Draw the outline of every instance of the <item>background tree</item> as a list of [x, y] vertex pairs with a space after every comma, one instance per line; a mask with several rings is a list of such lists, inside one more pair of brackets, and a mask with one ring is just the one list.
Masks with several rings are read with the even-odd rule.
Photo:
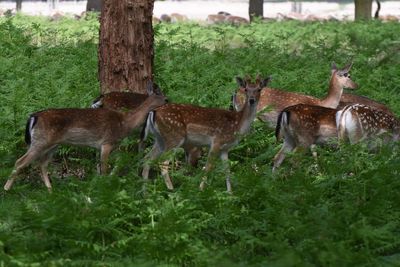
[[16, 9], [17, 11], [21, 11], [22, 7], [22, 0], [16, 0]]
[[101, 12], [102, 6], [102, 4], [103, 0], [88, 0], [87, 2], [86, 11], [94, 11]]
[[358, 20], [370, 20], [372, 17], [372, 4], [373, 0], [354, 0], [355, 2], [355, 19]]
[[101, 17], [99, 48], [98, 52], [99, 60], [98, 64], [100, 85], [101, 93], [116, 91], [128, 90], [134, 92], [146, 93], [146, 82], [153, 77], [153, 40], [152, 17], [154, 4], [154, 0], [104, 0]]
[[297, 13], [302, 13], [302, 2], [292, 2], [292, 4], [291, 11]]
[[374, 16], [375, 19], [379, 19], [379, 13], [381, 8], [381, 4], [379, 0], [376, 0], [377, 5], [377, 9]]
[[262, 18], [263, 16], [263, 0], [249, 0], [249, 15], [250, 21], [253, 21], [255, 17], [259, 17]]

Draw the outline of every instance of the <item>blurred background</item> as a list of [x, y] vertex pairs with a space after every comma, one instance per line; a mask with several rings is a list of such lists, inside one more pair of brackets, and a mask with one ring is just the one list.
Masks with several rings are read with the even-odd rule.
[[[354, 0], [299, 1], [265, 0], [263, 6], [265, 18], [276, 19], [292, 19], [305, 20], [326, 19], [334, 19], [341, 20], [354, 18]], [[165, 14], [172, 14], [177, 13], [190, 20], [206, 21], [208, 16], [223, 11], [233, 15], [249, 19], [249, 0], [211, 0], [207, 1], [193, 0], [169, 0], [165, 1], [155, 1], [154, 8], [154, 16], [158, 18]], [[74, 15], [79, 15], [88, 10], [99, 10], [101, 5], [101, 0], [91, 0], [87, 1], [71, 0], [31, 0], [27, 1], [18, 0], [14, 1], [0, 1], [0, 15], [8, 10], [12, 12], [19, 10], [23, 13], [31, 15], [42, 15], [51, 16], [57, 13], [65, 15], [69, 14]], [[392, 15], [392, 20], [400, 17], [400, 1], [381, 1], [380, 15], [385, 16]], [[377, 1], [373, 1], [372, 8], [373, 13], [377, 10]]]

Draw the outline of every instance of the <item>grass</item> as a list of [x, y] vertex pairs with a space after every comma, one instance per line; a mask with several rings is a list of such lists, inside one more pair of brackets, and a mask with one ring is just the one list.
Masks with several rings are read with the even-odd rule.
[[[133, 141], [127, 140], [112, 155], [111, 163], [114, 168], [113, 174], [102, 177], [95, 173], [98, 156], [93, 149], [62, 146], [50, 166], [54, 192], [48, 195], [36, 168], [28, 168], [10, 191], [0, 195], [0, 266], [290, 266], [397, 266], [400, 261], [400, 213], [399, 144], [384, 146], [376, 153], [370, 153], [363, 144], [336, 149], [318, 148], [319, 158], [313, 159], [308, 153], [290, 155], [276, 175], [271, 176], [271, 159], [279, 148], [272, 131], [259, 122], [255, 122], [252, 131], [230, 154], [234, 195], [225, 193], [224, 171], [218, 168], [211, 174], [210, 183], [202, 193], [197, 189], [203, 173], [200, 169], [176, 168], [171, 173], [176, 189], [169, 193], [160, 177], [149, 183], [147, 195], [143, 196], [140, 172], [143, 157], [129, 150]], [[281, 22], [277, 23], [259, 23], [238, 28], [226, 25], [205, 27], [190, 23], [180, 24], [162, 24], [155, 26], [155, 68], [156, 80], [172, 101], [227, 108], [231, 94], [236, 88], [234, 76], [259, 73], [273, 76], [272, 87], [319, 96], [326, 94], [332, 60], [342, 66], [349, 61], [354, 61], [352, 77], [360, 86], [358, 93], [387, 104], [395, 113], [400, 114], [400, 55], [399, 23], [364, 23], [335, 22], [321, 23]], [[5, 183], [16, 160], [26, 149], [23, 139], [26, 119], [31, 112], [52, 107], [87, 107], [100, 91], [97, 76], [97, 45], [98, 23], [94, 16], [82, 21], [69, 19], [53, 22], [41, 17], [26, 17], [18, 15], [12, 18], [1, 18], [0, 24], [0, 110], [2, 117], [0, 124], [0, 176]], [[177, 163], [183, 158], [179, 150], [174, 158]]]

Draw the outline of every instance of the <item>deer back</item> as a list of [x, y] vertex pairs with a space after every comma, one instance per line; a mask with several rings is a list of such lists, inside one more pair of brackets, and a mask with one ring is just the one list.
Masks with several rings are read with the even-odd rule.
[[65, 143], [72, 144], [93, 146], [98, 147], [100, 144], [99, 140], [108, 139], [108, 135], [112, 135], [111, 129], [119, 128], [118, 127], [123, 118], [122, 114], [117, 112], [105, 109], [50, 109], [32, 114], [28, 120], [30, 138], [34, 141], [45, 142], [51, 144]]
[[285, 132], [294, 138], [296, 143], [301, 143], [305, 141], [310, 145], [314, 143], [324, 143], [329, 139], [337, 136], [336, 123], [335, 117], [337, 110], [318, 106], [303, 104], [299, 104], [285, 108], [279, 115], [275, 132], [275, 134], [278, 140], [283, 137]]
[[134, 109], [138, 107], [146, 100], [148, 96], [155, 94], [155, 95], [164, 96], [164, 95], [159, 86], [151, 81], [148, 81], [146, 91], [147, 89], [147, 94], [136, 93], [132, 92], [112, 92], [102, 95], [101, 95], [94, 100], [91, 106], [93, 108], [106, 108], [118, 111], [125, 110], [130, 110]]
[[389, 114], [394, 115], [392, 111], [385, 105], [369, 98], [364, 96], [351, 94], [344, 93], [341, 98], [341, 102], [339, 104], [338, 109], [343, 109], [344, 107], [355, 103], [364, 105], [369, 106], [382, 111]]
[[129, 92], [111, 92], [100, 96], [93, 101], [92, 106], [94, 108], [106, 108], [119, 111], [120, 110], [127, 110], [137, 108], [148, 96], [144, 94]]
[[128, 112], [123, 113], [108, 109], [94, 109], [90, 108], [82, 109], [75, 108], [57, 109], [50, 109], [35, 113], [31, 115], [28, 121], [29, 131], [30, 137], [28, 140], [34, 139], [40, 142], [45, 142], [51, 144], [65, 143], [70, 144], [94, 146], [97, 147], [102, 144], [107, 143], [114, 143], [126, 136], [135, 128], [142, 124], [151, 110], [166, 103], [166, 97], [153, 95], [149, 97], [137, 108]]
[[224, 139], [228, 139], [233, 137], [233, 133], [238, 130], [239, 124], [239, 113], [237, 112], [213, 108], [207, 108], [185, 104], [167, 104], [153, 111], [151, 124], [155, 126], [157, 130], [165, 140], [174, 139], [191, 139], [195, 143], [208, 143], [217, 135]]

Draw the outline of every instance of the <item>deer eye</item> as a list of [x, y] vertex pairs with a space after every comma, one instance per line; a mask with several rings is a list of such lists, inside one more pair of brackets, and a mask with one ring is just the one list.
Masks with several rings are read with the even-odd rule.
[[244, 89], [246, 93], [248, 90], [247, 88]]
[[345, 77], [349, 77], [351, 76], [347, 73], [344, 73], [343, 76]]

